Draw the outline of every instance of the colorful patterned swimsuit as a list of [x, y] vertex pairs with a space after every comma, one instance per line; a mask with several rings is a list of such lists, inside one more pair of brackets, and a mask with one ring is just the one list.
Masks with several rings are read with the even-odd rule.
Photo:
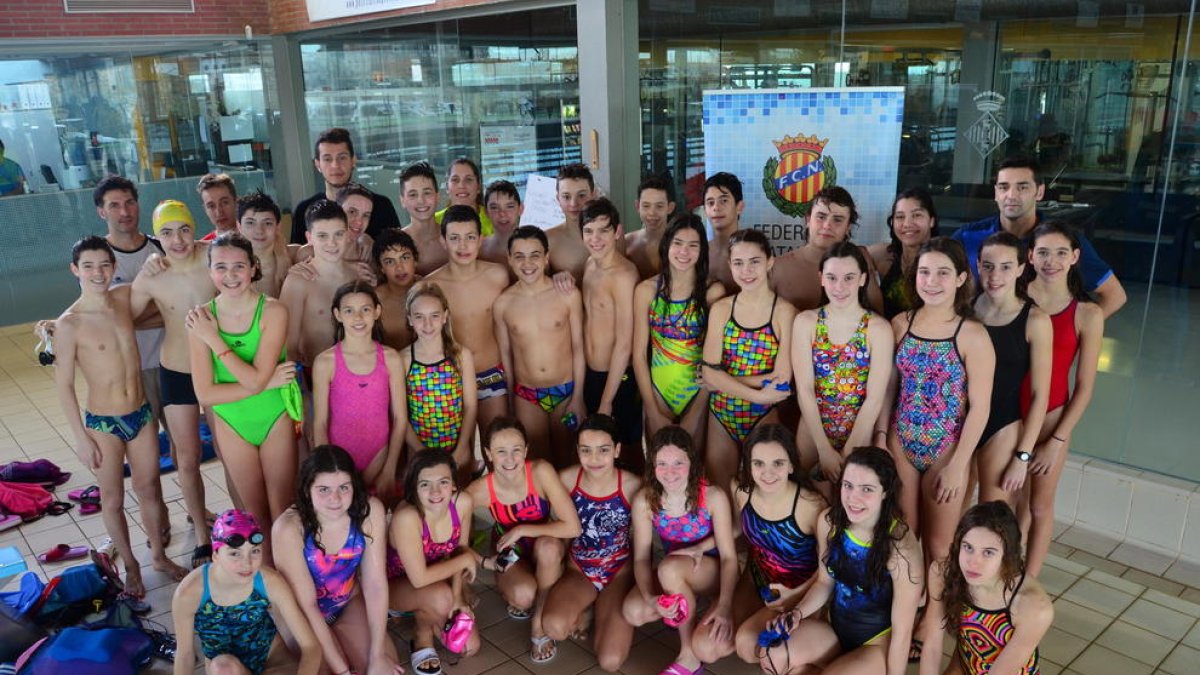
[[[963, 608], [957, 635], [957, 647], [960, 659], [967, 673], [988, 673], [996, 660], [1011, 638], [1014, 631], [1010, 609], [1012, 600], [1017, 594], [1026, 577], [1022, 576], [1005, 607], [997, 610], [983, 610], [972, 604], [966, 604]], [[1040, 671], [1040, 658], [1037, 648], [1020, 671], [1020, 675], [1038, 675]]]
[[866, 397], [866, 388], [870, 365], [870, 351], [867, 336], [867, 328], [871, 315], [870, 311], [865, 311], [849, 342], [841, 345], [834, 345], [829, 338], [825, 307], [821, 307], [818, 312], [812, 351], [816, 400], [824, 432], [834, 449], [841, 452], [852, 430], [859, 411]]
[[817, 567], [817, 543], [814, 535], [804, 533], [797, 525], [794, 514], [800, 495], [800, 488], [796, 486], [796, 493], [791, 509], [785, 518], [777, 520], [765, 520], [753, 507], [751, 494], [742, 510], [742, 529], [748, 545], [750, 562], [749, 567], [752, 577], [760, 590], [773, 583], [780, 584], [790, 589], [798, 588], [810, 579]]
[[675, 416], [679, 417], [685, 413], [701, 390], [697, 380], [699, 364], [702, 359], [703, 344], [706, 327], [705, 314], [693, 298], [682, 300], [672, 300], [665, 297], [659, 289], [649, 308], [649, 336], [648, 357], [652, 386]]
[[357, 579], [356, 575], [365, 552], [366, 542], [361, 529], [352, 522], [344, 544], [339, 550], [333, 553], [327, 553], [321, 550], [310, 533], [306, 533], [304, 543], [304, 556], [315, 585], [318, 607], [327, 624], [331, 625], [337, 621], [342, 611], [352, 598], [355, 590]]
[[[499, 539], [505, 532], [519, 524], [539, 524], [547, 522], [550, 516], [550, 506], [548, 501], [537, 493], [532, 470], [532, 462], [525, 461], [525, 472], [527, 487], [526, 498], [515, 504], [504, 504], [499, 501], [494, 488], [494, 473], [489, 473], [486, 478], [489, 495], [489, 509], [494, 521], [493, 542]], [[533, 539], [522, 538], [518, 543], [516, 548], [521, 555], [530, 555], [533, 550]]]
[[[778, 298], [777, 294], [772, 302], [771, 313], [766, 323], [751, 330], [740, 325], [735, 318], [737, 295], [733, 298], [730, 316], [723, 330], [721, 364], [729, 375], [735, 377], [765, 375], [773, 372], [780, 345], [772, 325], [774, 311]], [[737, 444], [741, 444], [760, 421], [772, 410], [774, 406], [754, 403], [717, 390], [712, 392], [710, 399], [710, 411]]]
[[[458, 550], [461, 538], [461, 522], [458, 512], [455, 498], [447, 505], [452, 524], [452, 532], [447, 540], [438, 542], [433, 539], [427, 522], [422, 517], [422, 549], [426, 564], [430, 565], [448, 558]], [[404, 576], [404, 568], [403, 563], [395, 549], [389, 546], [387, 553], [387, 573], [389, 580]]]
[[621, 471], [617, 470], [617, 490], [607, 497], [597, 498], [586, 493], [579, 485], [584, 470], [580, 467], [575, 484], [570, 494], [582, 526], [581, 534], [571, 541], [570, 557], [598, 591], [602, 591], [619, 572], [629, 558], [631, 553], [630, 528], [632, 517], [630, 505], [623, 492]]
[[913, 466], [922, 473], [938, 461], [940, 457], [957, 443], [967, 411], [967, 377], [964, 362], [956, 344], [957, 336], [965, 319], [961, 319], [952, 337], [945, 339], [926, 339], [911, 333], [914, 315], [910, 315], [908, 327], [896, 350], [895, 361], [900, 380], [899, 395], [895, 410], [893, 425], [905, 455]]
[[420, 363], [415, 356], [415, 344], [410, 347], [411, 362], [406, 375], [407, 400], [409, 420], [414, 432], [425, 448], [453, 450], [458, 443], [464, 416], [462, 375], [448, 356], [433, 364]]
[[233, 656], [254, 675], [262, 673], [278, 630], [270, 613], [271, 604], [260, 572], [255, 574], [252, 589], [246, 599], [235, 605], [218, 605], [211, 597], [209, 581], [210, 564], [202, 565], [203, 591], [194, 619], [194, 631], [199, 640], [203, 654], [210, 660], [225, 654]]
[[[679, 516], [668, 516], [663, 508], [652, 516], [652, 524], [661, 541], [666, 554], [703, 540], [713, 532], [713, 523], [711, 513], [707, 508], [706, 497], [708, 486], [707, 481], [701, 480], [696, 508]], [[704, 554], [707, 555], [716, 555], [716, 545]]]

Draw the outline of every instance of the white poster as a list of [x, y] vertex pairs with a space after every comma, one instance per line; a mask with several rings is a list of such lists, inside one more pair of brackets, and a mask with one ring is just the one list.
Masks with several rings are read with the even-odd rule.
[[558, 205], [556, 197], [556, 178], [531, 173], [528, 177], [523, 202], [524, 210], [519, 225], [535, 225], [543, 229], [548, 229], [565, 221], [565, 216]]
[[433, 4], [436, 0], [306, 0], [310, 21], [321, 21], [330, 19], [374, 13], [417, 6]]
[[760, 229], [771, 239], [778, 254], [804, 244], [805, 222], [813, 197], [825, 186], [838, 185], [852, 193], [859, 215], [859, 224], [851, 239], [859, 243], [886, 240], [888, 212], [896, 193], [903, 110], [903, 87], [859, 87], [831, 89], [705, 91], [703, 95], [703, 124], [706, 176], [726, 170], [742, 180], [745, 205], [740, 221], [743, 228]]

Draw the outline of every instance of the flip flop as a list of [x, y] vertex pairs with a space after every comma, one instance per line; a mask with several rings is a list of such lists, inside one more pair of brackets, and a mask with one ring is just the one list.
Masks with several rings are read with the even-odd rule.
[[[442, 675], [442, 670], [441, 661], [435, 648], [430, 647], [420, 649], [411, 651], [410, 664], [415, 675]], [[420, 664], [428, 664], [432, 662], [436, 662], [437, 666], [427, 666], [421, 669]]]
[[11, 515], [6, 515], [0, 516], [0, 532], [8, 530], [18, 526], [22, 523], [22, 519], [18, 516], [9, 514]]
[[65, 514], [74, 508], [74, 504], [68, 502], [54, 501], [46, 508], [45, 513], [52, 516], [60, 516]]
[[507, 613], [510, 619], [521, 621], [528, 620], [531, 616], [530, 610], [518, 608], [512, 605], [507, 605]]
[[84, 546], [72, 547], [65, 544], [60, 544], [37, 556], [38, 562], [47, 563], [51, 563], [79, 559], [87, 556], [91, 550], [90, 547]]
[[101, 507], [100, 503], [84, 502], [80, 504], [79, 511], [79, 515], [89, 515], [101, 512]]
[[194, 548], [191, 563], [192, 570], [206, 563], [211, 562], [213, 553], [211, 544], [197, 546]]
[[70, 491], [67, 496], [70, 500], [79, 502], [84, 504], [93, 503], [98, 505], [100, 502], [100, 490], [98, 486], [93, 485], [86, 487]]
[[704, 668], [704, 664], [702, 662], [699, 667], [694, 670], [688, 668], [677, 662], [673, 662], [668, 667], [661, 671], [660, 675], [697, 675], [702, 672]]
[[[557, 643], [547, 635], [540, 636], [531, 636], [532, 648], [530, 652], [530, 660], [537, 665], [543, 665], [552, 662], [557, 654]], [[543, 655], [538, 656], [539, 652]]]
[[94, 550], [90, 552], [90, 558], [100, 574], [111, 587], [123, 591], [124, 585], [121, 579], [111, 556], [107, 553], [103, 551]]

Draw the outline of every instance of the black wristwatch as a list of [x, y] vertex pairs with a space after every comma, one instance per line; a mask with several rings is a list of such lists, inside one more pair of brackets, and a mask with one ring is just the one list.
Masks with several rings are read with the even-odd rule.
[[1030, 462], [1032, 458], [1032, 454], [1026, 451], [1018, 451], [1014, 453], [1016, 458], [1020, 461], [1026, 463]]

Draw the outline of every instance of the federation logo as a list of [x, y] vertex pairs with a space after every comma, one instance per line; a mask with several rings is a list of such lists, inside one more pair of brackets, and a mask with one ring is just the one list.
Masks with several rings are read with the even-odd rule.
[[836, 185], [837, 169], [833, 158], [822, 153], [829, 139], [820, 140], [815, 136], [801, 136], [785, 136], [781, 141], [772, 141], [779, 153], [779, 158], [772, 157], [764, 164], [762, 185], [765, 195], [782, 214], [794, 217], [807, 217], [816, 194], [825, 187]]

